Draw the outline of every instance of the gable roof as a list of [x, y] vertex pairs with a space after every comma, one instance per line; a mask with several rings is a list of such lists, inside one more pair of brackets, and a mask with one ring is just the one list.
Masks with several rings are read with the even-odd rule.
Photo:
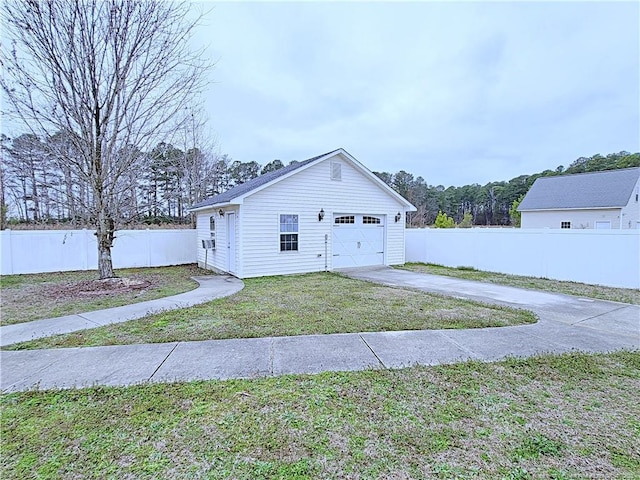
[[518, 209], [519, 211], [561, 209], [616, 208], [621, 208], [627, 205], [640, 176], [640, 167], [633, 168], [538, 178], [523, 199]]
[[236, 186], [222, 193], [209, 198], [190, 207], [189, 211], [193, 211], [224, 204], [228, 204], [236, 200], [262, 189], [287, 177], [298, 171], [306, 168], [314, 164], [339, 154], [352, 162], [354, 166], [394, 197], [408, 208], [416, 210], [414, 206], [391, 188], [344, 150], [344, 149], [341, 148], [313, 157], [309, 159], [291, 164], [277, 170], [266, 173], [244, 183]]

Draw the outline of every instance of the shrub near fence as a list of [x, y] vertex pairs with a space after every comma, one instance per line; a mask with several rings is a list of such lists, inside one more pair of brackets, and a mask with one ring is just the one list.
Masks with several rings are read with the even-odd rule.
[[531, 276], [624, 288], [640, 289], [640, 230], [572, 230], [550, 229], [479, 229], [428, 229], [407, 229], [406, 234], [406, 261], [438, 264], [451, 267], [466, 266], [488, 271], [510, 274]]
[[[29, 230], [19, 231], [5, 230], [0, 232], [0, 245], [1, 255], [0, 274], [4, 275], [17, 274], [97, 269], [97, 250], [96, 237], [93, 230]], [[196, 230], [172, 230], [120, 230], [116, 232], [112, 254], [114, 268], [148, 267], [196, 263]]]

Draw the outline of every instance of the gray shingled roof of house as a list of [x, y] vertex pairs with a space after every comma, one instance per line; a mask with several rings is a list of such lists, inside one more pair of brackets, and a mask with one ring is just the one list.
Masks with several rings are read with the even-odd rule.
[[207, 206], [228, 203], [234, 199], [250, 192], [253, 190], [304, 166], [320, 158], [336, 152], [341, 149], [339, 149], [302, 161], [291, 164], [277, 170], [266, 173], [228, 190], [191, 206], [190, 209], [195, 209]]
[[519, 211], [557, 209], [588, 208], [620, 208], [626, 206], [630, 199], [635, 185], [640, 177], [640, 167], [623, 169], [548, 177], [541, 177], [536, 180], [522, 201], [518, 209]]

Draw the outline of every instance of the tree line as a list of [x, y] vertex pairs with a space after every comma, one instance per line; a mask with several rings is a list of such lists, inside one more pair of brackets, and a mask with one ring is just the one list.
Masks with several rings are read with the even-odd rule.
[[572, 162], [566, 169], [562, 165], [553, 170], [548, 170], [530, 175], [521, 175], [508, 181], [494, 181], [483, 185], [477, 184], [465, 185], [460, 187], [437, 185], [429, 185], [423, 177], [414, 175], [403, 170], [394, 174], [387, 172], [374, 172], [382, 180], [417, 207], [417, 211], [408, 213], [407, 218], [408, 226], [421, 227], [433, 225], [442, 226], [508, 226], [514, 224], [514, 203], [518, 204], [537, 178], [548, 176], [591, 172], [640, 166], [640, 153], [631, 153], [623, 151], [604, 156], [597, 154], [590, 157], [581, 157]]
[[[135, 168], [121, 178], [119, 209], [120, 228], [157, 224], [193, 224], [194, 218], [187, 211], [191, 205], [263, 174], [286, 166], [278, 158], [263, 166], [254, 161], [243, 162], [193, 146], [179, 146], [162, 142], [147, 152], [138, 151], [130, 147], [125, 154], [136, 157]], [[13, 139], [1, 135], [2, 163], [0, 174], [0, 200], [2, 204], [2, 229], [9, 223], [62, 224], [80, 228], [92, 226], [92, 213], [92, 190], [77, 170], [68, 167], [64, 158], [57, 158], [61, 151], [73, 156], [73, 142], [66, 142], [62, 134], [41, 138], [32, 134], [23, 134]], [[522, 175], [507, 181], [494, 181], [485, 185], [473, 184], [459, 187], [428, 184], [423, 178], [402, 170], [394, 174], [387, 172], [373, 172], [382, 180], [418, 208], [407, 215], [408, 226], [496, 225], [505, 226], [513, 224], [513, 204], [521, 199], [536, 179], [542, 176], [587, 172], [640, 166], [640, 153], [623, 152], [579, 158], [566, 169], [562, 166], [531, 175]]]
[[[119, 219], [119, 228], [155, 224], [190, 224], [194, 220], [187, 210], [191, 205], [265, 173], [285, 166], [279, 159], [262, 166], [255, 161], [245, 162], [234, 160], [225, 154], [219, 155], [198, 146], [179, 146], [161, 142], [145, 153], [130, 146], [121, 154], [135, 158], [135, 163], [129, 165], [128, 171], [118, 179], [119, 187], [114, 189], [119, 198], [114, 218]], [[8, 225], [22, 223], [41, 225], [62, 224], [80, 228], [92, 226], [96, 199], [86, 177], [77, 169], [72, 168], [66, 158], [74, 156], [74, 143], [60, 133], [44, 139], [29, 132], [12, 139], [3, 134], [0, 136], [2, 159], [0, 174], [0, 200], [2, 207], [2, 229]]]

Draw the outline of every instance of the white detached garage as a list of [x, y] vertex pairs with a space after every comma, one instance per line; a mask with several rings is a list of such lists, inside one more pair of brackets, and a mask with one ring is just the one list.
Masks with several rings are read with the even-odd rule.
[[201, 267], [221, 272], [230, 273], [240, 278], [331, 270], [350, 267], [403, 264], [405, 260], [405, 215], [407, 211], [415, 211], [415, 207], [392, 189], [343, 149], [339, 149], [265, 174], [193, 206], [191, 210], [197, 213], [198, 247], [198, 262]]

